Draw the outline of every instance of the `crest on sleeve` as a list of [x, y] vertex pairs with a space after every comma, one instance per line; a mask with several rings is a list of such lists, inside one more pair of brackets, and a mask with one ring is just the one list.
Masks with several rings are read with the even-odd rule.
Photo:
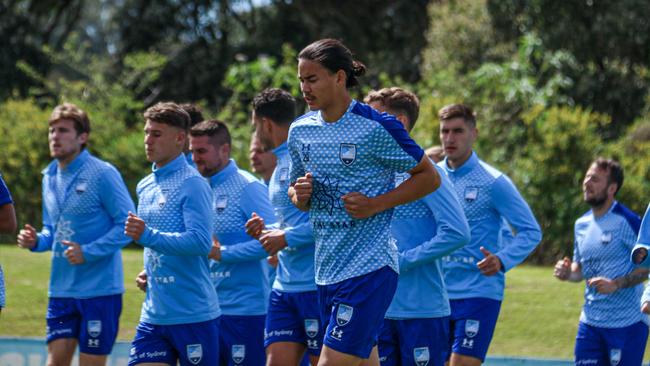
[[187, 357], [190, 362], [195, 365], [199, 363], [201, 361], [202, 357], [202, 345], [200, 344], [191, 344], [186, 346], [187, 353]]
[[246, 350], [246, 346], [244, 345], [232, 345], [231, 350], [232, 357], [233, 361], [237, 364], [241, 363], [245, 358]]
[[343, 326], [347, 324], [351, 319], [354, 311], [353, 307], [343, 304], [339, 304], [336, 316], [337, 323], [339, 326]]
[[415, 362], [417, 366], [427, 366], [430, 359], [429, 347], [419, 347], [413, 349], [413, 353]]
[[355, 162], [356, 158], [357, 149], [355, 144], [345, 143], [341, 143], [340, 148], [339, 157], [342, 163], [346, 166], [350, 166]]

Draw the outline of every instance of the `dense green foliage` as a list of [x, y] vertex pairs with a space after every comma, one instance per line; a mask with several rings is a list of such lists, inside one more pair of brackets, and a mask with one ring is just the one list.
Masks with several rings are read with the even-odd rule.
[[398, 85], [414, 90], [421, 98], [421, 116], [412, 134], [424, 147], [437, 143], [437, 111], [444, 105], [461, 101], [474, 107], [478, 115], [479, 139], [476, 148], [481, 157], [511, 177], [531, 206], [544, 230], [544, 240], [531, 259], [546, 263], [571, 252], [573, 221], [588, 208], [581, 200], [581, 179], [590, 161], [598, 155], [619, 157], [626, 171], [626, 180], [618, 199], [642, 214], [650, 196], [650, 100], [648, 96], [650, 41], [647, 2], [634, 0], [615, 2], [591, 1], [513, 1], [481, 0], [321, 2], [273, 0], [261, 3], [237, 0], [173, 1], [75, 1], [61, 2], [21, 0], [0, 4], [0, 44], [0, 77], [0, 170], [12, 191], [18, 207], [19, 224], [40, 221], [40, 172], [49, 162], [46, 140], [47, 118], [52, 107], [62, 101], [73, 101], [89, 112], [93, 126], [89, 150], [119, 167], [131, 191], [149, 169], [142, 150], [142, 111], [159, 100], [191, 101], [203, 107], [206, 117], [216, 117], [228, 123], [233, 137], [233, 156], [241, 167], [248, 167], [250, 102], [256, 93], [269, 86], [282, 87], [299, 96], [295, 57], [298, 50], [314, 39], [329, 36], [342, 39], [370, 69], [363, 87], [352, 92], [359, 99], [370, 89]]

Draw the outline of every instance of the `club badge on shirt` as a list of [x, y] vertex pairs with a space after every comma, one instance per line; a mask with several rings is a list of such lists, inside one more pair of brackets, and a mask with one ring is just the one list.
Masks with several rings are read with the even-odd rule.
[[289, 174], [289, 169], [287, 168], [281, 168], [279, 172], [279, 178], [281, 182], [285, 182], [288, 180]]
[[84, 180], [79, 180], [75, 188], [76, 193], [80, 194], [84, 193], [87, 189], [88, 185], [86, 181]]
[[222, 212], [226, 209], [228, 201], [228, 196], [226, 195], [220, 195], [216, 197], [215, 204], [215, 208], [217, 211], [218, 212]]
[[477, 187], [466, 187], [465, 189], [464, 196], [465, 200], [469, 202], [476, 200], [478, 196], [479, 192], [479, 188]]
[[609, 244], [612, 240], [612, 233], [609, 231], [603, 231], [601, 235], [601, 242], [604, 246], [605, 245]]
[[339, 157], [342, 163], [346, 166], [351, 166], [355, 162], [356, 158], [357, 149], [355, 144], [347, 143], [341, 143], [340, 148]]

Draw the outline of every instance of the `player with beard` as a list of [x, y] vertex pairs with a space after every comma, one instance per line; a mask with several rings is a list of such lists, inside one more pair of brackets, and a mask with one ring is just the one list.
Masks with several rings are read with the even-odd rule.
[[614, 199], [623, 184], [623, 171], [619, 163], [610, 159], [598, 158], [590, 166], [585, 176], [582, 187], [584, 200], [592, 208], [576, 221], [573, 260], [566, 258], [557, 262], [553, 275], [563, 281], [579, 282], [586, 280], [585, 301], [580, 318], [575, 347], [575, 365], [641, 365], [648, 335], [648, 318], [638, 309], [642, 291], [641, 283], [648, 277], [648, 269], [637, 268], [628, 260], [631, 250], [635, 243], [640, 224], [639, 216]]

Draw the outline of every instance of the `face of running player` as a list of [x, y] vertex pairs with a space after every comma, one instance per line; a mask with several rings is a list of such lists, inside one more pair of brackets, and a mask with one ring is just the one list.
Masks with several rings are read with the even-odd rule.
[[298, 76], [303, 97], [310, 110], [326, 110], [336, 104], [338, 94], [345, 89], [346, 78], [343, 70], [333, 73], [319, 63], [314, 61], [303, 59], [299, 59], [298, 70]]
[[258, 117], [253, 110], [251, 121], [255, 129], [255, 133], [253, 138], [251, 142], [251, 148], [254, 143], [260, 145], [266, 151], [272, 150], [275, 147], [273, 143], [271, 130], [272, 126], [272, 122], [266, 118]]
[[455, 118], [447, 120], [440, 121], [440, 138], [444, 152], [447, 157], [449, 165], [453, 168], [459, 167], [471, 156], [473, 143], [475, 142], [478, 132], [476, 128], [471, 126], [465, 122], [463, 118]]
[[69, 119], [60, 119], [50, 124], [48, 132], [48, 137], [50, 153], [51, 157], [57, 159], [61, 164], [66, 164], [72, 161], [80, 153], [83, 144], [87, 142], [88, 133], [84, 133], [78, 134], [74, 126], [74, 121]]
[[407, 117], [403, 114], [396, 114], [386, 109], [383, 103], [376, 101], [369, 103], [369, 107], [370, 106], [381, 113], [387, 113], [395, 115], [396, 117], [402, 124], [407, 131], [410, 132], [411, 128], [411, 126], [410, 122]]
[[192, 159], [201, 175], [205, 177], [210, 177], [217, 173], [228, 165], [230, 157], [230, 145], [226, 143], [217, 146], [211, 142], [209, 136], [190, 136], [190, 149], [192, 153]]
[[609, 175], [608, 171], [600, 168], [597, 165], [593, 164], [588, 170], [583, 181], [583, 198], [586, 203], [593, 207], [601, 207], [611, 196], [612, 200], [616, 190], [616, 183], [609, 183]]
[[185, 144], [186, 134], [182, 129], [168, 124], [155, 122], [151, 120], [147, 120], [144, 129], [144, 143], [147, 160], [156, 164], [157, 168], [162, 167], [177, 157], [182, 151]]
[[263, 146], [258, 138], [253, 138], [250, 145], [249, 156], [252, 170], [257, 174], [261, 175], [265, 180], [269, 179], [272, 174], [276, 164], [276, 158], [272, 151], [268, 150]]

